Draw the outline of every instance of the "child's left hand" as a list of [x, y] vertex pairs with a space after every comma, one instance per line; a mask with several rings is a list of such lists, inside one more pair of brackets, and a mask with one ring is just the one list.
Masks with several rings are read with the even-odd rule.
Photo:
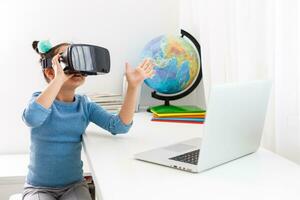
[[146, 79], [151, 77], [154, 75], [154, 71], [153, 68], [154, 64], [149, 60], [145, 59], [136, 69], [132, 69], [129, 65], [130, 64], [126, 63], [126, 76], [128, 83], [128, 87], [132, 88], [136, 88], [141, 85], [145, 78]]

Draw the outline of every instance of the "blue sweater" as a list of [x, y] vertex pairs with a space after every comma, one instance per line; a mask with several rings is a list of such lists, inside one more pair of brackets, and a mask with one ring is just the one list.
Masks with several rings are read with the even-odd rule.
[[114, 134], [127, 133], [132, 124], [128, 125], [124, 124], [118, 115], [114, 115], [107, 112], [102, 108], [90, 100], [85, 96], [75, 95], [75, 101], [69, 103], [56, 100], [48, 110], [35, 101], [40, 92], [35, 92], [27, 107], [23, 113], [23, 121], [30, 127], [31, 135], [30, 158], [29, 171], [27, 175], [26, 182], [31, 185], [35, 186], [50, 187], [63, 187], [83, 179], [83, 174], [81, 156], [81, 147], [82, 136], [90, 121]]

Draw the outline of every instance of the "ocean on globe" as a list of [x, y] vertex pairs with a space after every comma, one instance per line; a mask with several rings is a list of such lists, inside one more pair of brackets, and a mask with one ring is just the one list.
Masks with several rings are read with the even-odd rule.
[[198, 76], [200, 68], [199, 65], [199, 60], [197, 52], [194, 46], [190, 43], [188, 39], [183, 38], [179, 36], [166, 35], [162, 35], [151, 40], [144, 48], [141, 55], [142, 59], [150, 59], [154, 64], [155, 75], [151, 78], [145, 80], [146, 85], [158, 92], [164, 94], [174, 94], [179, 93], [190, 87]]

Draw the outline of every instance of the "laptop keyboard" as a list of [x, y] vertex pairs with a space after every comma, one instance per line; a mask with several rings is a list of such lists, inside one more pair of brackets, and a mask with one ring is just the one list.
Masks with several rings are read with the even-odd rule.
[[190, 164], [197, 165], [198, 161], [198, 160], [200, 149], [193, 151], [174, 157], [170, 158], [169, 159], [181, 162], [189, 163]]

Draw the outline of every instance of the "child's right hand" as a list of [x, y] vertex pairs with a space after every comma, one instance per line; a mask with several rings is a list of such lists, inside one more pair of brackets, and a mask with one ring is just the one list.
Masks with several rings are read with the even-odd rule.
[[63, 82], [63, 83], [72, 77], [74, 75], [66, 75], [63, 70], [63, 69], [60, 64], [59, 60], [60, 56], [58, 53], [57, 55], [53, 57], [52, 62], [52, 66], [54, 70], [55, 74], [55, 75], [54, 79], [58, 80]]

